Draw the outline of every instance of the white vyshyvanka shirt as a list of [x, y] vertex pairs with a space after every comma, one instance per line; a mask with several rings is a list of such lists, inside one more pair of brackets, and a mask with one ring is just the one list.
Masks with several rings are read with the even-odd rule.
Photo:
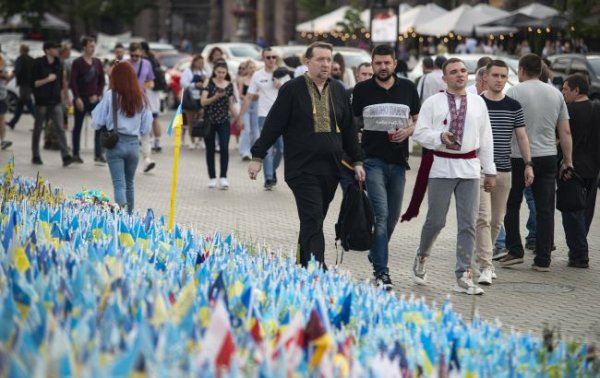
[[[451, 118], [446, 92], [440, 92], [427, 99], [421, 107], [413, 137], [414, 141], [426, 148], [453, 154], [464, 154], [478, 149], [478, 159], [452, 159], [435, 156], [429, 178], [450, 178], [479, 179], [482, 171], [489, 175], [496, 175], [496, 169], [493, 158], [493, 137], [487, 107], [483, 99], [478, 95], [467, 93], [467, 106], [465, 123], [461, 149], [457, 151], [447, 149], [441, 140], [441, 133], [449, 130]], [[458, 97], [456, 103], [458, 110], [461, 101]]]

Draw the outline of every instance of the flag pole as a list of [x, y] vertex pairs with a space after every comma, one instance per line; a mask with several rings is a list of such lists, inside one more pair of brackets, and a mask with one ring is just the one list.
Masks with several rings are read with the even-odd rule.
[[[172, 122], [172, 126], [175, 132], [175, 137], [174, 156], [171, 191], [170, 202], [170, 206], [168, 222], [168, 229], [172, 232], [174, 224], [174, 219], [176, 196], [178, 173], [179, 160], [181, 143], [181, 136], [183, 120], [182, 111], [182, 104], [180, 103], [174, 118]], [[183, 99], [183, 92], [181, 97]]]

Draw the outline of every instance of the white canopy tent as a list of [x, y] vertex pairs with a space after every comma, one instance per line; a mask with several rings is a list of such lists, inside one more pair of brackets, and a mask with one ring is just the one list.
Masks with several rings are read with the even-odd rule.
[[557, 15], [560, 13], [557, 10], [551, 7], [537, 3], [532, 3], [528, 5], [518, 9], [512, 12], [514, 14], [520, 13], [529, 16], [541, 19]]
[[430, 3], [425, 5], [419, 5], [407, 11], [400, 14], [400, 26], [399, 30], [400, 34], [407, 32], [412, 28], [413, 29], [417, 26], [425, 23], [449, 12], [447, 10], [433, 3]]
[[[31, 23], [27, 19], [24, 14], [20, 13], [14, 15], [7, 18], [0, 18], [0, 29], [26, 28], [31, 27]], [[41, 21], [41, 25], [42, 29], [49, 29], [56, 30], [69, 31], [71, 27], [70, 28], [70, 24], [53, 15], [49, 13], [44, 13]]]
[[339, 8], [333, 11], [313, 19], [296, 25], [296, 32], [314, 32], [321, 33], [334, 31], [338, 29], [337, 22], [342, 21], [346, 13], [351, 7], [346, 5]]
[[459, 35], [468, 36], [472, 34], [475, 27], [505, 16], [509, 13], [485, 4], [480, 4], [474, 7], [464, 4], [432, 20], [421, 25], [416, 25], [415, 29], [419, 34], [435, 36], [446, 35], [451, 32]]

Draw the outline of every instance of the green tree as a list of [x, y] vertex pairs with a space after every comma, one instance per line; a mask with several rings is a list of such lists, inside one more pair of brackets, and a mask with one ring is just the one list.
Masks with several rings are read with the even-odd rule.
[[592, 9], [600, 5], [600, 0], [566, 0], [566, 9], [569, 16], [570, 25], [569, 32], [570, 36], [574, 38], [587, 37], [600, 37], [600, 25], [597, 16], [591, 16], [592, 12]]
[[358, 8], [350, 7], [345, 13], [343, 20], [336, 23], [336, 25], [340, 27], [342, 32], [347, 33], [354, 33], [359, 30], [365, 26], [360, 16], [361, 12]]
[[328, 2], [320, 0], [299, 0], [300, 6], [308, 12], [310, 18], [314, 18], [329, 12], [336, 9], [336, 5], [328, 4]]
[[59, 9], [61, 9], [60, 0], [0, 0], [0, 14], [4, 17], [9, 17], [18, 14], [22, 14], [22, 16], [31, 26], [32, 30], [39, 30], [41, 27], [41, 22], [45, 13]]

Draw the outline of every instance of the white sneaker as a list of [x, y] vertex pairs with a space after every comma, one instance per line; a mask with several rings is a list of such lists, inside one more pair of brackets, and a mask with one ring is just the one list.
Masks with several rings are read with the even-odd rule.
[[421, 285], [425, 285], [427, 280], [427, 272], [425, 268], [426, 257], [422, 257], [417, 255], [414, 260], [412, 272], [413, 276], [413, 281], [417, 284]]
[[222, 176], [219, 180], [219, 186], [221, 190], [227, 190], [229, 188], [229, 184], [227, 178], [223, 177]]
[[479, 277], [478, 282], [479, 284], [488, 285], [492, 285], [493, 273], [492, 269], [488, 267], [481, 270], [481, 273]]
[[479, 287], [473, 283], [471, 275], [469, 271], [463, 273], [461, 277], [457, 279], [457, 283], [453, 290], [453, 291], [470, 295], [480, 295], [484, 293], [484, 290]]
[[216, 188], [217, 184], [217, 180], [215, 179], [209, 179], [209, 182], [208, 187], [211, 189]]

